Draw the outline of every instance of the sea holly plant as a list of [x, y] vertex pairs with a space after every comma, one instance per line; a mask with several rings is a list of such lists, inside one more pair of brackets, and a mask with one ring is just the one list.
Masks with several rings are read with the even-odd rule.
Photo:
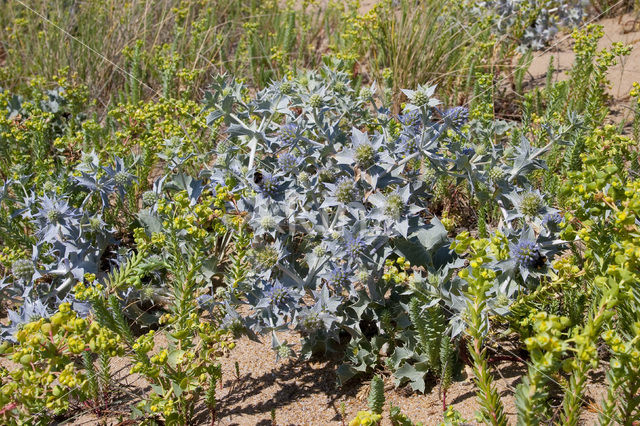
[[[116, 264], [118, 259], [117, 253], [109, 252], [109, 247], [115, 247], [118, 243], [114, 211], [122, 211], [122, 202], [135, 178], [126, 168], [124, 159], [115, 157], [113, 165], [103, 166], [95, 154], [90, 153], [77, 165], [76, 176], [52, 177], [52, 181], [37, 192], [32, 189], [27, 190], [22, 182], [13, 182], [12, 188], [14, 196], [0, 200], [0, 205], [11, 212], [16, 221], [22, 220], [29, 231], [32, 243], [30, 255], [12, 263], [11, 276], [14, 285], [4, 289], [8, 298], [22, 300], [22, 306], [34, 306], [40, 303], [53, 310], [63, 301], [72, 302], [75, 310], [86, 311], [71, 295], [72, 286], [87, 274], [93, 274], [102, 280], [106, 273], [104, 262], [109, 258]], [[26, 318], [26, 308], [18, 306], [13, 319]], [[2, 335], [9, 336], [12, 331], [6, 331]], [[19, 324], [12, 324], [12, 330]]]
[[[303, 335], [303, 354], [344, 352], [345, 345], [353, 345], [359, 354], [342, 371], [345, 380], [357, 373], [368, 371], [377, 361], [377, 351], [369, 342], [374, 335], [374, 347], [386, 344], [388, 350], [392, 350], [396, 339], [403, 339], [401, 330], [394, 334], [386, 325], [408, 322], [407, 313], [394, 307], [394, 301], [408, 300], [393, 281], [383, 279], [385, 261], [396, 250], [400, 252], [422, 246], [417, 241], [419, 232], [441, 235], [443, 229], [425, 215], [429, 196], [426, 184], [415, 179], [408, 164], [412, 160], [437, 162], [438, 169], [446, 169], [447, 160], [437, 150], [436, 139], [442, 130], [436, 122], [422, 134], [413, 134], [415, 150], [411, 157], [400, 147], [407, 139], [392, 135], [384, 124], [394, 119], [381, 107], [377, 119], [357, 112], [368, 100], [333, 92], [323, 79], [316, 76], [305, 85], [294, 83], [287, 95], [280, 92], [280, 85], [276, 84], [258, 93], [256, 99], [247, 103], [238, 97], [230, 101], [228, 97], [243, 90], [217, 86], [209, 98], [212, 118], [220, 117], [229, 123], [229, 138], [235, 148], [219, 152], [217, 164], [209, 173], [224, 183], [232, 181], [245, 193], [241, 205], [247, 210], [254, 233], [252, 257], [259, 266], [253, 279], [246, 283], [246, 296], [235, 294], [232, 298], [236, 303], [249, 303], [253, 313], [246, 318], [246, 326], [254, 332], [273, 332], [275, 349], [280, 346], [276, 331], [296, 327]], [[425, 92], [426, 102], [413, 109], [426, 112], [435, 101]], [[432, 262], [428, 251], [424, 249], [420, 259], [426, 265]], [[446, 244], [446, 234], [444, 239], [435, 238], [434, 250]], [[328, 69], [323, 72], [337, 80], [342, 76]], [[381, 129], [373, 134], [362, 130], [369, 127]], [[396, 245], [401, 241], [416, 240], [414, 244]], [[420, 147], [430, 152], [424, 157], [420, 155]], [[257, 117], [260, 124], [242, 118]], [[228, 94], [220, 103], [220, 93]], [[346, 127], [345, 116], [351, 120]]]
[[492, 27], [498, 34], [508, 34], [519, 42], [519, 50], [541, 50], [549, 43], [562, 27], [570, 27], [578, 25], [584, 18], [586, 14], [584, 2], [580, 1], [562, 0], [521, 2], [516, 0], [491, 0], [473, 3], [472, 13], [476, 15], [486, 17], [492, 21]]
[[[271, 333], [274, 350], [282, 346], [277, 332], [294, 326], [302, 333], [302, 356], [339, 352], [348, 360], [338, 371], [342, 381], [369, 370], [381, 360], [380, 353], [391, 355], [396, 347], [405, 347], [394, 356], [391, 366], [409, 371], [424, 355], [413, 355], [418, 348], [407, 305], [418, 288], [407, 284], [410, 280], [389, 280], [387, 261], [400, 257], [436, 276], [447, 277], [429, 290], [435, 297], [421, 302], [447, 305], [444, 328], [455, 337], [461, 332], [464, 298], [451, 271], [458, 263], [445, 228], [429, 209], [430, 191], [439, 177], [452, 177], [479, 191], [491, 183], [490, 168], [505, 170], [490, 197], [502, 203], [512, 240], [523, 232], [521, 215], [509, 214], [507, 209], [517, 209], [506, 194], [522, 192], [528, 171], [545, 166], [540, 157], [549, 148], [533, 149], [525, 142], [506, 158], [498, 144], [481, 152], [460, 141], [467, 115], [463, 109], [439, 111], [434, 87], [423, 86], [404, 93], [410, 98], [401, 118], [350, 91], [337, 93], [329, 82], [345, 78], [339, 73], [327, 68], [320, 74], [308, 74], [304, 82], [288, 80], [286, 94], [282, 90], [282, 82], [275, 82], [248, 100], [242, 85], [219, 77], [205, 101], [210, 123], [221, 120], [227, 124], [227, 137], [218, 144], [215, 164], [204, 174], [220, 185], [226, 185], [242, 196], [237, 205], [248, 213], [248, 222], [254, 232], [250, 256], [257, 269], [236, 292], [231, 291], [229, 305], [249, 304], [250, 314], [245, 317], [245, 327], [252, 332]], [[513, 260], [495, 268], [503, 270], [503, 286], [514, 280], [527, 281], [530, 274], [515, 278], [519, 263]], [[439, 375], [442, 365], [411, 372], [413, 384], [424, 390], [423, 378], [429, 371]], [[535, 217], [548, 212], [540, 205]], [[540, 258], [549, 253], [543, 243]], [[507, 296], [514, 297], [516, 292], [510, 289]], [[536, 241], [546, 234], [536, 233]], [[400, 383], [409, 377], [401, 375]]]

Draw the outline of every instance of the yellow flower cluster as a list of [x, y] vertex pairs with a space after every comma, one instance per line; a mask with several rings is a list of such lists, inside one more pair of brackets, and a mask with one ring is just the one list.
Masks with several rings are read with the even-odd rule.
[[[196, 149], [207, 150], [206, 141], [200, 137], [207, 129], [206, 120], [200, 113], [201, 107], [196, 101], [167, 98], [163, 98], [153, 102], [133, 104], [123, 104], [109, 111], [108, 116], [120, 127], [115, 133], [115, 139], [104, 148], [114, 155], [127, 155], [133, 147], [140, 147], [145, 154], [147, 162], [153, 162], [158, 154], [165, 145], [165, 141], [175, 138], [179, 140], [183, 139], [192, 142], [179, 144], [179, 155], [184, 156], [192, 152]], [[167, 151], [169, 155], [174, 154]]]
[[359, 411], [354, 419], [349, 422], [349, 426], [373, 426], [378, 424], [382, 419], [381, 415], [374, 413], [370, 411]]
[[394, 262], [390, 259], [385, 260], [385, 270], [382, 278], [386, 281], [393, 281], [396, 283], [402, 283], [407, 281], [409, 277], [408, 272], [411, 268], [411, 264], [404, 257], [400, 257]]
[[[121, 355], [123, 351], [120, 337], [92, 320], [78, 317], [77, 313], [71, 310], [70, 304], [64, 302], [50, 319], [43, 318], [26, 324], [15, 334], [17, 342], [13, 347], [5, 342], [0, 348], [0, 353], [8, 353], [13, 361], [22, 365], [22, 368], [15, 369], [10, 372], [10, 379], [5, 381], [0, 389], [0, 405], [11, 403], [27, 408], [35, 412], [44, 408], [57, 412], [65, 411], [68, 407], [71, 393], [77, 397], [86, 390], [87, 380], [85, 372], [78, 367], [85, 352], [93, 353], [105, 353], [111, 356]], [[57, 385], [52, 385], [57, 379]]]

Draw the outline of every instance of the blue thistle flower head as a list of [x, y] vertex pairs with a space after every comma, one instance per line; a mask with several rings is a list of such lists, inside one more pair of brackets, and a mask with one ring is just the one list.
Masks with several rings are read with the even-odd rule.
[[142, 195], [142, 200], [143, 206], [147, 207], [152, 206], [158, 201], [159, 197], [159, 196], [155, 191], [151, 190], [147, 191], [145, 191]]
[[413, 110], [403, 114], [399, 115], [398, 119], [404, 127], [405, 129], [410, 130], [414, 132], [418, 132], [422, 124], [421, 115], [419, 110]]
[[317, 173], [318, 179], [319, 182], [323, 182], [328, 183], [334, 182], [336, 177], [336, 172], [337, 171], [332, 168], [326, 167], [322, 167], [324, 168], [319, 169]]
[[265, 293], [266, 298], [268, 299], [270, 304], [274, 306], [280, 306], [284, 304], [293, 298], [292, 291], [288, 288], [283, 286], [280, 282], [276, 282], [275, 284], [268, 289]]
[[386, 202], [383, 210], [385, 215], [395, 220], [399, 220], [404, 212], [405, 206], [405, 201], [400, 194], [393, 193], [386, 198]]
[[474, 148], [470, 147], [463, 147], [461, 151], [462, 154], [468, 156], [468, 157], [472, 157], [476, 152]]
[[327, 281], [329, 285], [335, 288], [341, 287], [346, 288], [349, 286], [350, 281], [350, 277], [353, 271], [345, 265], [338, 265], [334, 264], [329, 272], [327, 276]]
[[367, 245], [363, 238], [349, 234], [347, 234], [344, 239], [345, 243], [344, 247], [347, 254], [351, 259], [355, 259], [362, 255], [366, 249]]
[[409, 154], [415, 153], [418, 149], [418, 144], [416, 139], [417, 138], [405, 135], [401, 135], [398, 141], [397, 146], [400, 148], [401, 152]]
[[79, 223], [78, 219], [80, 214], [77, 210], [69, 206], [67, 200], [63, 198], [51, 197], [45, 195], [39, 199], [40, 205], [37, 212], [33, 216], [34, 221], [38, 227], [36, 234], [44, 241], [49, 242], [53, 242], [59, 234], [68, 235]]
[[542, 222], [543, 226], [554, 225], [558, 225], [562, 223], [563, 219], [562, 215], [558, 213], [549, 213], [544, 215]]
[[281, 93], [285, 95], [289, 95], [293, 92], [294, 88], [294, 83], [291, 81], [286, 79], [280, 83], [278, 88], [280, 92]]
[[270, 173], [262, 173], [262, 179], [259, 185], [261, 192], [268, 197], [274, 198], [278, 192], [278, 178]]
[[278, 163], [282, 171], [287, 174], [296, 172], [300, 162], [300, 158], [290, 153], [285, 153], [280, 155], [278, 159]]
[[124, 194], [124, 189], [137, 179], [135, 176], [129, 172], [125, 164], [124, 159], [115, 156], [114, 162], [115, 162], [114, 166], [102, 167], [106, 174], [113, 183], [117, 188], [121, 196], [125, 195]]
[[120, 171], [114, 174], [114, 182], [119, 186], [127, 186], [131, 180], [131, 176], [128, 172], [124, 171]]
[[19, 280], [29, 282], [35, 271], [34, 265], [32, 261], [28, 259], [18, 259], [12, 263], [11, 270], [12, 274]]
[[363, 169], [367, 169], [375, 163], [376, 153], [374, 147], [370, 144], [359, 144], [355, 149], [354, 158], [359, 167]]
[[310, 332], [314, 331], [318, 329], [322, 326], [322, 321], [318, 312], [313, 311], [309, 310], [309, 311], [302, 314], [301, 317], [300, 324], [303, 330]]
[[55, 196], [51, 198], [46, 195], [41, 198], [41, 206], [33, 217], [41, 218], [47, 221], [49, 224], [54, 225], [58, 224], [62, 219], [70, 210], [70, 208], [66, 200], [57, 198]]
[[544, 258], [540, 251], [540, 247], [535, 241], [525, 240], [521, 240], [512, 250], [512, 256], [520, 266], [527, 268], [532, 268], [540, 266], [543, 262]]
[[520, 212], [526, 216], [531, 217], [537, 217], [544, 205], [544, 201], [542, 195], [537, 191], [529, 191], [531, 192], [524, 193], [521, 197], [519, 205], [517, 207]]
[[295, 123], [288, 123], [283, 125], [280, 129], [278, 136], [279, 139], [283, 144], [288, 145], [293, 144], [297, 140], [298, 136], [298, 125]]
[[466, 107], [458, 106], [456, 107], [449, 108], [443, 112], [443, 119], [446, 123], [455, 127], [460, 127], [464, 125], [469, 119], [469, 111]]

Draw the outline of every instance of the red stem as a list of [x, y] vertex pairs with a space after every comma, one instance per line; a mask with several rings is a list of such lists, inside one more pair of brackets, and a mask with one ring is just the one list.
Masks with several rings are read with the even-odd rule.
[[442, 404], [443, 412], [445, 412], [447, 408], [446, 404], [447, 390], [445, 389], [443, 389], [443, 393]]

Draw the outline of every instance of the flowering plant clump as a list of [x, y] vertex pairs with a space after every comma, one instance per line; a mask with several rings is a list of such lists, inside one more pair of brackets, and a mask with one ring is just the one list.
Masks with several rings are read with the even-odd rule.
[[578, 26], [586, 15], [585, 4], [581, 1], [565, 0], [520, 2], [516, 0], [493, 0], [489, 1], [474, 2], [473, 13], [487, 17], [493, 21], [493, 28], [501, 34], [510, 33], [519, 41], [521, 49], [541, 50], [549, 43], [562, 27]]
[[20, 364], [21, 368], [13, 370], [7, 377], [2, 378], [0, 390], [0, 406], [5, 407], [1, 417], [8, 421], [24, 416], [29, 419], [29, 413], [40, 412], [40, 419], [47, 418], [52, 419], [55, 415], [66, 412], [72, 404], [94, 399], [98, 397], [93, 386], [96, 377], [90, 377], [92, 372], [80, 367], [83, 363], [83, 358], [93, 359], [99, 356], [111, 357], [123, 354], [123, 343], [121, 337], [94, 321], [82, 318], [66, 303], [60, 305], [58, 311], [49, 318], [42, 318], [25, 324], [15, 333], [16, 345], [11, 345], [5, 341], [0, 348], [3, 356], [8, 356], [14, 362]]
[[[274, 350], [281, 347], [277, 332], [290, 326], [301, 331], [303, 354], [343, 352], [346, 363], [337, 371], [343, 381], [378, 364], [382, 345], [395, 356], [393, 367], [400, 370], [398, 382], [405, 382], [423, 355], [412, 342], [415, 336], [411, 330], [393, 329], [410, 315], [396, 304], [406, 305], [415, 291], [433, 293], [432, 303], [447, 305], [448, 331], [454, 338], [462, 331], [460, 292], [451, 271], [459, 266], [464, 249], [449, 251], [448, 232], [429, 209], [430, 191], [440, 177], [453, 176], [468, 183], [477, 196], [499, 203], [508, 223], [501, 253], [526, 234], [541, 250], [520, 257], [500, 256], [492, 266], [498, 273], [501, 299], [516, 297], [521, 281], [534, 285], [542, 271], [533, 267], [560, 247], [551, 227], [537, 230], [544, 214], [556, 213], [539, 199], [526, 201], [526, 212], [522, 212], [521, 195], [529, 185], [525, 174], [544, 165], [541, 157], [549, 148], [533, 149], [525, 138], [505, 157], [502, 147], [469, 146], [468, 111], [461, 107], [438, 111], [433, 85], [404, 91], [410, 101], [399, 118], [377, 104], [377, 117], [359, 112], [372, 98], [357, 97], [351, 91], [337, 93], [329, 81], [349, 83], [345, 75], [327, 68], [320, 74], [306, 74], [304, 83], [292, 79], [288, 93], [282, 93], [278, 82], [257, 93], [249, 102], [238, 94], [245, 92], [242, 85], [220, 76], [206, 99], [210, 124], [222, 120], [229, 124], [224, 146], [231, 144], [237, 148], [221, 150], [210, 174], [215, 183], [229, 185], [242, 196], [238, 205], [248, 212], [248, 222], [253, 229], [252, 257], [257, 267], [240, 288], [230, 294], [229, 305], [248, 303], [252, 312], [244, 318], [246, 329], [259, 333], [272, 333]], [[396, 281], [385, 278], [386, 260], [397, 257], [444, 278], [443, 282], [426, 282], [419, 274]], [[420, 376], [434, 369], [413, 373], [412, 386], [425, 386]]]
[[[367, 411], [359, 411], [349, 425], [374, 425], [383, 423], [385, 382], [426, 393], [437, 387], [445, 425], [467, 422], [448, 402], [451, 383], [464, 376], [463, 363], [470, 364], [479, 402], [476, 422], [503, 426], [509, 422], [492, 364], [514, 356], [527, 366], [514, 392], [518, 424], [579, 424], [594, 369], [605, 369], [607, 388], [597, 413], [602, 424], [639, 424], [640, 364], [640, 195], [638, 141], [640, 108], [634, 107], [633, 136], [619, 134], [623, 126], [603, 125], [608, 111], [607, 71], [631, 50], [620, 43], [598, 51], [604, 28], [590, 25], [573, 33], [576, 62], [566, 81], [554, 82], [552, 68], [545, 85], [530, 90], [523, 83], [532, 52], [548, 44], [560, 28], [577, 24], [584, 18], [584, 2], [499, 0], [445, 5], [425, 28], [423, 13], [437, 10], [434, 2], [384, 0], [360, 17], [355, 3], [305, 1], [300, 7], [271, 0], [259, 6], [202, 7], [202, 2], [188, 0], [165, 14], [174, 27], [173, 40], [152, 53], [154, 69], [147, 69], [146, 38], [125, 49], [127, 76], [119, 101], [99, 108], [90, 104], [89, 89], [57, 76], [53, 86], [40, 79], [16, 78], [0, 67], [9, 87], [23, 87], [21, 96], [0, 87], [0, 310], [7, 313], [0, 326], [0, 424], [63, 423], [81, 411], [110, 416], [125, 403], [134, 423], [184, 425], [203, 420], [217, 423], [217, 390], [224, 386], [227, 400], [238, 389], [223, 382], [220, 358], [229, 354], [243, 334], [257, 341], [268, 334], [276, 360], [331, 358], [339, 383], [372, 375]], [[243, 22], [233, 47], [238, 64], [250, 64], [253, 82], [275, 79], [259, 89], [239, 71], [213, 77], [202, 103], [187, 99], [209, 74], [177, 67], [191, 55], [204, 60], [202, 48], [190, 49], [187, 40], [197, 35], [199, 46], [215, 41], [208, 63], [222, 65], [228, 42], [215, 37], [218, 11], [224, 14], [224, 28]], [[149, 385], [131, 400], [113, 369], [114, 356], [125, 360], [128, 372]], [[14, 44], [27, 20], [16, 15], [0, 26]], [[393, 405], [388, 410], [392, 424], [418, 426]], [[328, 55], [320, 58], [314, 24], [328, 39]], [[149, 86], [162, 82], [162, 96], [145, 102]], [[325, 64], [315, 71], [296, 70], [297, 60]], [[446, 71], [456, 64], [471, 72], [453, 75]], [[458, 38], [461, 21], [471, 38]], [[502, 102], [515, 91], [522, 102]], [[631, 94], [635, 106], [640, 90], [636, 83]], [[15, 66], [13, 47], [6, 59]]]

